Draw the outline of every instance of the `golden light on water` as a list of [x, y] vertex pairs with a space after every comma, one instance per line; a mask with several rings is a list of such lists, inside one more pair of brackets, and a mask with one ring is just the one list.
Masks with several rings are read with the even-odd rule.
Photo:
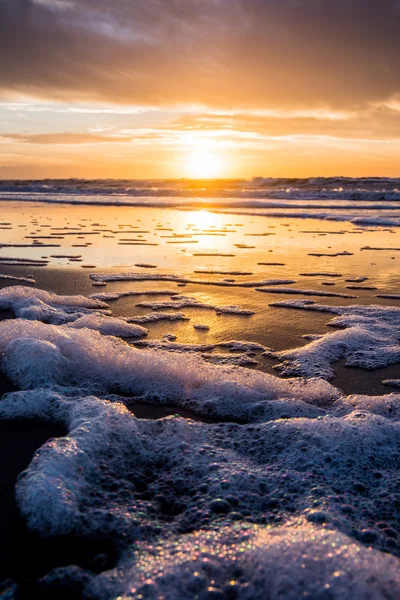
[[212, 227], [215, 227], [217, 223], [222, 220], [217, 215], [205, 210], [201, 210], [191, 213], [191, 220], [195, 223], [198, 228], [205, 229]]

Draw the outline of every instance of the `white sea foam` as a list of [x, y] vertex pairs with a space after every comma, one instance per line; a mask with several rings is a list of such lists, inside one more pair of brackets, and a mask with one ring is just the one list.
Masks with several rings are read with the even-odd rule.
[[[252, 421], [267, 418], [270, 411], [274, 414], [280, 410], [279, 404], [283, 398], [295, 398], [291, 410], [307, 412], [311, 404], [325, 402], [340, 395], [338, 390], [322, 380], [283, 380], [267, 374], [238, 368], [213, 367], [191, 352], [182, 354], [182, 347], [166, 342], [139, 342], [150, 349], [137, 349], [114, 337], [105, 336], [87, 329], [73, 329], [67, 326], [56, 326], [20, 319], [0, 322], [0, 352], [4, 353], [2, 368], [21, 388], [33, 388], [45, 385], [76, 386], [83, 389], [105, 394], [116, 391], [126, 395], [161, 404], [172, 403], [203, 415], [218, 418], [234, 418]], [[214, 346], [200, 345], [199, 351], [208, 352]], [[164, 352], [160, 348], [176, 350], [181, 352]]]
[[172, 342], [176, 340], [177, 338], [178, 337], [174, 334], [172, 333], [168, 333], [163, 336], [163, 340], [169, 341]]
[[126, 322], [131, 323], [143, 324], [163, 321], [184, 321], [191, 320], [182, 313], [175, 313], [154, 312], [134, 317], [130, 317], [126, 318]]
[[330, 297], [349, 298], [356, 298], [356, 296], [348, 294], [339, 293], [331, 292], [326, 292], [318, 290], [300, 289], [295, 288], [277, 287], [267, 287], [265, 288], [254, 288], [258, 291], [266, 293], [279, 294], [301, 295], [310, 296]]
[[367, 246], [359, 248], [361, 251], [365, 251], [365, 250], [377, 252], [375, 251], [392, 251], [392, 252], [396, 251], [400, 251], [400, 248], [398, 247], [376, 247]]
[[251, 342], [239, 340], [232, 340], [224, 342], [219, 342], [218, 345], [220, 347], [224, 347], [228, 348], [232, 351], [251, 352], [262, 352], [268, 350], [264, 345], [255, 342]]
[[358, 276], [360, 277], [356, 277], [345, 279], [345, 282], [350, 283], [363, 283], [363, 282], [368, 280], [370, 278], [363, 276]]
[[226, 275], [237, 276], [249, 276], [254, 274], [252, 272], [240, 271], [219, 270], [207, 269], [203, 268], [205, 269], [198, 269], [194, 271], [195, 273], [200, 274]]
[[400, 388], [400, 379], [386, 379], [388, 380], [384, 380], [383, 383], [384, 385], [393, 387]]
[[400, 294], [380, 294], [376, 296], [378, 297], [376, 298], [389, 299], [396, 300], [400, 300]]
[[306, 273], [300, 273], [300, 276], [311, 277], [327, 277], [338, 278], [342, 277], [342, 274], [338, 273], [326, 272], [310, 272]]
[[322, 257], [331, 257], [348, 256], [352, 256], [353, 254], [347, 251], [342, 251], [344, 252], [328, 253], [318, 252], [308, 253], [309, 256]]
[[229, 287], [242, 287], [249, 288], [265, 286], [282, 285], [289, 285], [297, 282], [293, 280], [283, 279], [273, 279], [257, 281], [229, 282], [225, 280], [206, 280], [188, 277], [182, 275], [153, 273], [129, 272], [127, 273], [117, 273], [107, 274], [95, 273], [90, 275], [91, 279], [98, 282], [143, 281], [170, 281], [185, 284], [194, 284], [218, 286]]
[[[86, 592], [101, 600], [126, 595], [139, 599], [141, 595], [182, 600], [194, 599], [209, 587], [226, 595], [234, 589], [237, 598], [276, 598], [321, 597], [321, 590], [329, 590], [330, 598], [394, 599], [400, 591], [400, 571], [398, 559], [378, 551], [399, 551], [396, 531], [400, 525], [396, 501], [400, 435], [398, 415], [381, 416], [379, 405], [399, 403], [399, 394], [377, 399], [378, 414], [368, 411], [368, 397], [339, 398], [337, 410], [333, 406], [327, 415], [310, 405], [308, 417], [280, 419], [255, 425], [237, 425], [230, 423], [211, 425], [175, 418], [154, 421], [138, 420], [121, 405], [92, 397], [65, 397], [50, 390], [11, 393], [0, 403], [0, 418], [43, 418], [61, 422], [68, 428], [68, 437], [49, 441], [36, 455], [17, 483], [17, 501], [30, 528], [45, 535], [85, 534], [91, 536], [108, 536], [118, 544], [120, 557], [117, 569], [91, 579]], [[280, 409], [293, 412], [293, 399], [287, 398]]]
[[[18, 282], [35, 284], [35, 280], [31, 277], [26, 277], [14, 276], [2, 274], [0, 274], [0, 280], [4, 280]], [[1, 264], [5, 264], [3, 261]]]
[[258, 361], [251, 357], [247, 354], [241, 354], [233, 355], [218, 353], [204, 353], [200, 356], [211, 364], [220, 365], [250, 366], [254, 366], [258, 364]]
[[330, 306], [317, 304], [310, 300], [292, 300], [272, 303], [272, 306], [332, 313], [337, 315], [328, 325], [342, 329], [333, 333], [329, 333], [303, 347], [276, 353], [269, 353], [283, 361], [277, 368], [287, 375], [300, 375], [310, 377], [322, 377], [328, 379], [332, 378], [334, 374], [331, 364], [341, 359], [346, 359], [346, 366], [371, 370], [385, 367], [400, 362], [400, 308], [396, 307], [375, 305]]
[[168, 335], [168, 337], [161, 340], [141, 340], [135, 344], [136, 347], [143, 348], [149, 348], [171, 352], [186, 353], [197, 353], [208, 352], [215, 349], [215, 344], [209, 343], [211, 344], [204, 343], [196, 344], [175, 342], [175, 340], [170, 340]]
[[33, 320], [38, 320], [50, 323], [57, 324], [73, 321], [89, 312], [108, 309], [108, 305], [98, 300], [85, 298], [84, 296], [62, 296], [43, 290], [21, 286], [5, 287], [0, 292], [0, 309], [7, 309], [13, 311], [17, 317]]
[[136, 306], [150, 308], [154, 310], [158, 310], [171, 309], [178, 310], [189, 307], [194, 308], [215, 310], [217, 314], [234, 314], [248, 316], [255, 314], [255, 311], [248, 309], [244, 309], [238, 306], [233, 305], [229, 306], [220, 306], [207, 302], [203, 302], [196, 298], [183, 296], [179, 296], [169, 301], [159, 301], [155, 302], [149, 301], [139, 302]]
[[90, 298], [106, 302], [115, 301], [122, 298], [128, 297], [132, 297], [144, 295], [155, 296], [160, 296], [164, 295], [171, 296], [180, 295], [176, 290], [161, 290], [155, 289], [153, 290], [136, 290], [120, 292], [110, 293], [98, 293], [90, 295]]
[[375, 286], [367, 285], [363, 285], [353, 284], [355, 285], [350, 285], [346, 286], [346, 289], [355, 290], [368, 290], [372, 291], [380, 289]]
[[[366, 548], [344, 535], [307, 524], [280, 527], [273, 529], [252, 525], [236, 525], [223, 527], [217, 532], [199, 532], [175, 538], [158, 546], [156, 550], [151, 545], [139, 544], [138, 561], [133, 567], [126, 562], [122, 569], [93, 579], [87, 587], [88, 593], [101, 600], [116, 596], [125, 597], [125, 593], [134, 599], [145, 598], [164, 598], [168, 600], [186, 600], [198, 598], [236, 598], [246, 600], [280, 600], [297, 600], [301, 597], [319, 599], [344, 600], [350, 598], [361, 600], [394, 600], [400, 593], [398, 560], [383, 553]], [[116, 579], [123, 574], [123, 580], [117, 583]]]
[[89, 315], [84, 315], [73, 322], [67, 324], [67, 326], [76, 329], [81, 329], [85, 328], [97, 331], [104, 335], [109, 335], [124, 338], [138, 338], [146, 336], [148, 334], [148, 330], [136, 324], [136, 325], [129, 323], [124, 319], [95, 314], [91, 314]]

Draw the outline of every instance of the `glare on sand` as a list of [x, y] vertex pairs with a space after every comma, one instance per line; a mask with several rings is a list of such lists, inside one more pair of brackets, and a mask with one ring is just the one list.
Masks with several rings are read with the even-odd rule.
[[191, 213], [191, 219], [192, 223], [195, 223], [198, 228], [202, 228], [215, 227], [218, 221], [218, 216], [210, 212], [203, 210], [202, 210]]

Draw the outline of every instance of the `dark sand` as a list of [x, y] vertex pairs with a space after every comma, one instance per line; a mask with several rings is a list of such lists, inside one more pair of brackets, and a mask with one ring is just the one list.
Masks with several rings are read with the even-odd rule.
[[[108, 541], [79, 538], [41, 538], [28, 530], [18, 511], [15, 501], [14, 490], [18, 475], [28, 466], [36, 450], [51, 438], [65, 435], [64, 429], [58, 425], [32, 421], [18, 421], [14, 422], [0, 422], [0, 455], [7, 458], [1, 461], [0, 472], [0, 490], [1, 494], [0, 527], [2, 534], [2, 542], [0, 548], [0, 581], [11, 579], [19, 583], [21, 588], [18, 598], [27, 599], [39, 596], [37, 581], [54, 568], [74, 564], [93, 571], [102, 570], [105, 566], [112, 566], [115, 552]], [[98, 555], [103, 555], [101, 566], [99, 561]], [[64, 597], [73, 598], [71, 591]], [[41, 590], [40, 597], [46, 597]]]

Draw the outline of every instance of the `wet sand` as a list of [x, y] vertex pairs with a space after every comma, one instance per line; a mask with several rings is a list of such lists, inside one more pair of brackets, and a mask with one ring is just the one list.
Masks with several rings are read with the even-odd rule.
[[[292, 311], [268, 306], [268, 303], [291, 298], [285, 294], [262, 294], [247, 288], [230, 288], [191, 284], [181, 288], [174, 283], [153, 281], [133, 282], [111, 282], [105, 288], [93, 286], [93, 282], [86, 271], [71, 267], [49, 266], [45, 268], [17, 267], [8, 266], [1, 268], [2, 273], [10, 276], [21, 277], [33, 276], [37, 283], [31, 284], [0, 280], [0, 289], [9, 285], [28, 285], [60, 294], [89, 296], [93, 294], [122, 292], [137, 289], [143, 290], [168, 289], [172, 292], [214, 302], [218, 305], [236, 305], [256, 310], [252, 317], [230, 315], [216, 316], [210, 311], [188, 308], [181, 310], [190, 321], [162, 321], [144, 325], [149, 328], [148, 340], [158, 340], [171, 332], [177, 336], [179, 342], [187, 344], [218, 344], [234, 339], [241, 339], [262, 344], [277, 351], [282, 351], [307, 344], [308, 340], [302, 338], [306, 334], [317, 335], [335, 331], [326, 327], [333, 315], [322, 313], [310, 313], [306, 311], [296, 311], [296, 318], [292, 319]], [[399, 366], [395, 365], [370, 372], [365, 370], [345, 367], [342, 360], [334, 365], [335, 377], [331, 382], [346, 394], [363, 393], [373, 395], [384, 395], [391, 389], [383, 385], [382, 380], [399, 377]], [[376, 297], [376, 290], [357, 290], [357, 298], [348, 300], [340, 298], [314, 298], [317, 302], [336, 305], [367, 304], [400, 305], [399, 301]], [[121, 317], [141, 316], [150, 313], [150, 309], [136, 306], [144, 299], [151, 299], [145, 296], [123, 297], [117, 301], [108, 302], [114, 316]], [[262, 356], [258, 354], [259, 365], [252, 367], [276, 375], [276, 359]], [[160, 417], [177, 412], [173, 407], [154, 411]], [[153, 418], [146, 408], [138, 406], [138, 417]], [[318, 290], [318, 277], [308, 277], [309, 287]], [[203, 323], [210, 327], [209, 331], [195, 330], [192, 323]], [[12, 312], [0, 310], [0, 319], [12, 317]], [[168, 296], [154, 297], [155, 301], [169, 300]], [[345, 286], [338, 281], [337, 290], [345, 290]], [[109, 273], [116, 273], [115, 269], [109, 269]], [[100, 271], [94, 268], [91, 273]]]
[[[0, 467], [0, 489], [1, 495], [0, 518], [0, 527], [2, 534], [2, 543], [0, 549], [0, 580], [12, 579], [21, 585], [18, 598], [33, 598], [38, 594], [37, 581], [52, 569], [73, 563], [93, 571], [97, 571], [95, 558], [102, 554], [107, 556], [111, 567], [113, 560], [114, 550], [107, 541], [78, 538], [41, 538], [28, 530], [18, 511], [15, 501], [14, 490], [17, 477], [29, 464], [36, 451], [51, 438], [65, 435], [64, 429], [58, 425], [34, 421], [0, 422], [0, 451], [3, 458]], [[39, 597], [46, 597], [42, 589]]]
[[[104, 287], [96, 287], [88, 275], [102, 272], [144, 271], [143, 264], [158, 273], [171, 273], [216, 281], [227, 276], [241, 282], [266, 278], [294, 278], [293, 288], [353, 294], [346, 279], [368, 276], [365, 287], [377, 287], [378, 291], [370, 289], [354, 289], [355, 298], [321, 297], [316, 300], [335, 305], [367, 304], [400, 305], [396, 300], [376, 298], [378, 292], [399, 293], [400, 276], [395, 266], [400, 258], [393, 250], [377, 252], [361, 251], [372, 239], [392, 248], [396, 247], [397, 233], [379, 230], [361, 232], [349, 224], [311, 222], [281, 223], [275, 219], [221, 215], [214, 231], [209, 228], [216, 216], [207, 212], [197, 224], [209, 241], [185, 240], [188, 251], [183, 252], [178, 242], [166, 246], [171, 240], [159, 238], [160, 246], [141, 247], [145, 242], [123, 242], [120, 234], [127, 234], [126, 225], [117, 230], [106, 221], [116, 209], [101, 209], [95, 221], [104, 225], [91, 225], [92, 229], [105, 229], [109, 233], [85, 231], [83, 244], [76, 243], [82, 236], [63, 230], [54, 231], [53, 239], [61, 237], [57, 252], [38, 241], [44, 231], [35, 231], [36, 243], [30, 247], [2, 247], [0, 273], [14, 277], [34, 277], [36, 287], [62, 294], [81, 294], [85, 296], [103, 292], [121, 292], [139, 288], [143, 290], [166, 289], [220, 306], [235, 304], [255, 312], [254, 316], [221, 315], [194, 307], [183, 309], [190, 322], [162, 322], [149, 325], [149, 340], [158, 340], [171, 333], [177, 336], [179, 342], [189, 344], [216, 344], [235, 339], [256, 342], [279, 351], [307, 344], [303, 334], [325, 334], [332, 315], [323, 313], [293, 312], [268, 306], [268, 302], [290, 298], [284, 293], [269, 295], [244, 287], [229, 287], [190, 283], [181, 287], [175, 281], [113, 282]], [[0, 559], [0, 579], [13, 579], [22, 583], [21, 598], [32, 598], [38, 591], [36, 581], [53, 568], [73, 563], [93, 571], [100, 571], [113, 564], [114, 550], [106, 541], [74, 539], [42, 539], [27, 531], [15, 505], [14, 488], [18, 474], [27, 467], [36, 450], [50, 438], [64, 435], [63, 427], [46, 423], [19, 421], [0, 423], [0, 453], [8, 459], [2, 461], [0, 476], [1, 485], [0, 528], [3, 534]], [[331, 382], [346, 394], [382, 395], [396, 390], [383, 386], [382, 381], [399, 377], [399, 364], [372, 372], [344, 367], [344, 360], [334, 364], [335, 376]], [[159, 211], [155, 220], [146, 209], [141, 209], [140, 215], [147, 223], [137, 223], [135, 227], [144, 232], [152, 225], [151, 235], [128, 229], [133, 239], [140, 235], [152, 240], [169, 227], [172, 211]], [[199, 417], [171, 406], [154, 406], [139, 404], [132, 399], [131, 409], [138, 418], [156, 419], [177, 413], [186, 418]], [[109, 304], [114, 316], [130, 317], [146, 315], [151, 309], [137, 306], [141, 298], [125, 297]], [[55, 221], [63, 215], [63, 227], [75, 227], [74, 217], [85, 219], [86, 212], [93, 217], [93, 208], [45, 207]], [[180, 213], [172, 229], [196, 234], [196, 227], [187, 225], [197, 217], [192, 213]], [[259, 365], [253, 367], [276, 375], [276, 359], [261, 356], [260, 352], [255, 355]], [[257, 228], [256, 247], [242, 243], [250, 226]], [[15, 389], [12, 383], [0, 373], [0, 396]], [[25, 208], [30, 220], [40, 218], [40, 206]], [[128, 223], [133, 210], [120, 208], [119, 222]], [[15, 235], [17, 239], [22, 229], [16, 229], [27, 216], [14, 214]], [[0, 320], [14, 317], [10, 311], [0, 311]], [[19, 282], [0, 279], [0, 288]], [[209, 325], [210, 331], [195, 329], [193, 324]], [[74, 591], [68, 590], [65, 597], [73, 598]], [[240, 235], [241, 221], [247, 222]], [[226, 230], [219, 238], [217, 230]], [[128, 248], [133, 244], [140, 244], [139, 248]], [[34, 286], [25, 282], [19, 285]]]

